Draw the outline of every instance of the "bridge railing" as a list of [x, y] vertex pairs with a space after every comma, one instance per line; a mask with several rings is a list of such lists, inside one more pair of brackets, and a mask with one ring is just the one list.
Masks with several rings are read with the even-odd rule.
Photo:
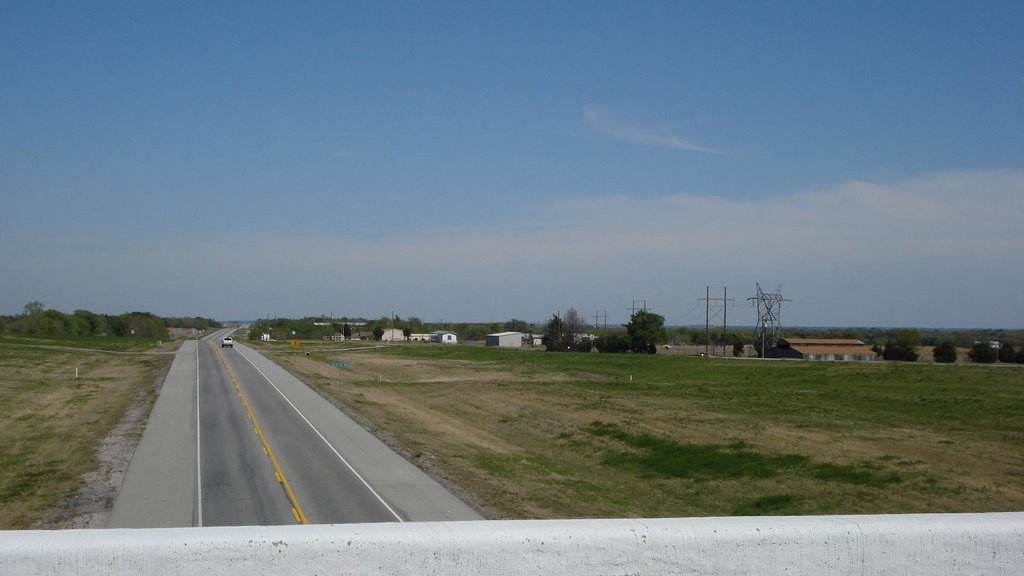
[[359, 574], [364, 575], [444, 574], [448, 575], [575, 574], [590, 576], [621, 574], [682, 574], [705, 575], [762, 574], [859, 575], [889, 574], [912, 575], [963, 574], [1024, 575], [1024, 513], [964, 514], [605, 520], [507, 521], [258, 527], [0, 532], [0, 574], [24, 576], [48, 575], [197, 574], [245, 575], [281, 574], [286, 576]]

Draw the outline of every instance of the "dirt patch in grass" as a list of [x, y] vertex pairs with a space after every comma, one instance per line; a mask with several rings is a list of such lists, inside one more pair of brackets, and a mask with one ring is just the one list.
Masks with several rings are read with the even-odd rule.
[[[411, 460], [458, 487], [481, 508], [503, 518], [652, 517], [746, 514], [827, 514], [996, 511], [1024, 510], [1024, 397], [1024, 371], [929, 365], [852, 365], [695, 359], [678, 357], [578, 355], [445, 348], [425, 345], [347, 352], [308, 349], [301, 353], [271, 351], [271, 356], [358, 417]], [[659, 467], [697, 455], [706, 458], [693, 474], [659, 474]], [[772, 474], [712, 474], [713, 467], [725, 462], [734, 467], [772, 468]], [[640, 439], [658, 448], [669, 460], [638, 465], [650, 450], [631, 441]], [[595, 434], [594, 423], [601, 422], [623, 436]], [[331, 367], [330, 361], [350, 361], [351, 367]]]
[[77, 528], [102, 526], [113, 502], [123, 472], [138, 440], [158, 385], [170, 362], [176, 343], [165, 343], [155, 350], [159, 355], [120, 354], [81, 349], [70, 346], [29, 346], [0, 340], [0, 438], [6, 447], [0, 458], [0, 528]]

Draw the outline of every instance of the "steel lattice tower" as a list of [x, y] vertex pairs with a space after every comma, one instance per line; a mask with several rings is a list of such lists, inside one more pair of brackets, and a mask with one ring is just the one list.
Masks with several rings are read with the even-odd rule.
[[756, 287], [756, 296], [749, 298], [757, 308], [757, 323], [755, 333], [754, 348], [760, 358], [765, 356], [765, 351], [775, 346], [778, 341], [782, 338], [781, 313], [782, 302], [790, 300], [783, 299], [780, 286], [775, 293], [767, 293], [763, 291], [758, 283]]

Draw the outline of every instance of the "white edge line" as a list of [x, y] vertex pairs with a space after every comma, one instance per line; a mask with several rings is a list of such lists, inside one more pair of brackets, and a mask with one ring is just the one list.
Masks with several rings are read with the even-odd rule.
[[203, 527], [202, 496], [201, 447], [200, 439], [201, 435], [200, 429], [201, 425], [200, 400], [200, 376], [199, 353], [199, 341], [198, 337], [195, 341], [196, 349], [196, 451], [196, 462], [197, 510], [197, 527]]
[[288, 398], [258, 366], [243, 353], [239, 349], [239, 354], [257, 370], [267, 381], [310, 427], [314, 432], [345, 465], [400, 523], [404, 523], [404, 521], [392, 508], [353, 467], [323, 435]]

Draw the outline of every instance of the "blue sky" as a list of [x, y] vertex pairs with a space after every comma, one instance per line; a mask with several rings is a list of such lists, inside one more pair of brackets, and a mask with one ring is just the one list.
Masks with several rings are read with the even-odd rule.
[[118, 313], [131, 310], [232, 319], [327, 314], [375, 317], [392, 313], [446, 321], [541, 320], [570, 306], [623, 323], [635, 298], [674, 323], [702, 323], [705, 286], [727, 286], [737, 301], [728, 316], [745, 325], [756, 316], [746, 300], [758, 282], [793, 299], [783, 311], [783, 324], [1024, 328], [1024, 5], [1019, 2], [737, 2], [397, 3], [4, 2], [0, 15], [0, 314], [18, 313], [32, 299], [58, 309]]

